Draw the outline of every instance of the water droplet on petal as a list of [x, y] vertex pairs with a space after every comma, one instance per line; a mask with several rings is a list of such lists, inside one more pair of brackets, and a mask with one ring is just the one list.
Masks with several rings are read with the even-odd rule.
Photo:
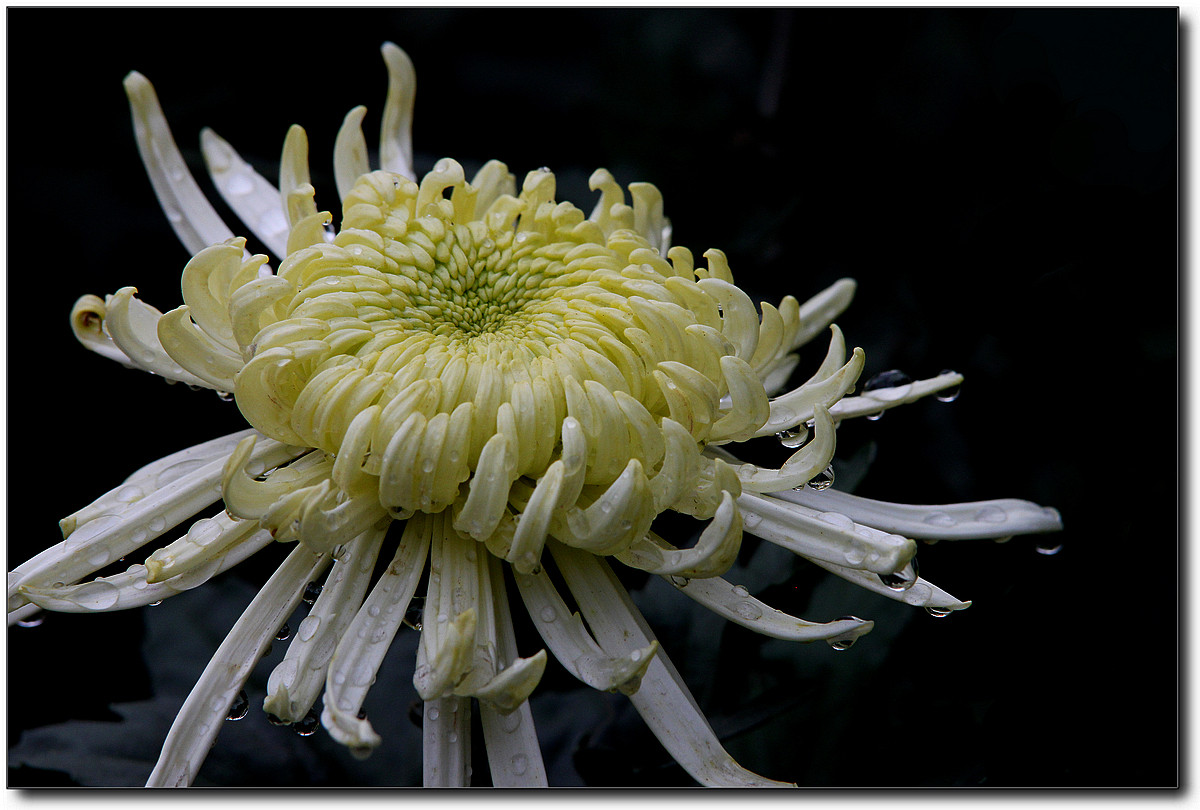
[[776, 434], [776, 437], [782, 446], [791, 449], [795, 449], [800, 447], [807, 441], [809, 434], [807, 429], [803, 427], [799, 427], [782, 431]]
[[870, 378], [862, 387], [862, 392], [888, 388], [895, 388], [912, 383], [912, 378], [902, 371], [894, 369], [879, 373]]
[[[943, 390], [935, 394], [938, 401], [947, 403], [955, 401], [960, 395], [962, 386], [960, 382], [959, 384]], [[944, 369], [940, 372], [939, 376], [956, 373], [951, 370]]]
[[540, 618], [545, 622], [552, 622], [556, 620], [557, 614], [553, 607], [545, 606], [540, 612]]
[[248, 713], [250, 704], [246, 691], [241, 689], [229, 709], [227, 716], [228, 720], [236, 721], [244, 718]]
[[929, 514], [922, 519], [924, 523], [935, 526], [950, 527], [956, 525], [957, 521], [949, 513], [938, 511]]
[[916, 582], [918, 577], [916, 564], [915, 560], [911, 560], [901, 571], [889, 574], [880, 574], [879, 577], [883, 584], [892, 590], [897, 591], [905, 591], [912, 587]]
[[524, 754], [517, 754], [512, 757], [511, 762], [512, 772], [517, 775], [523, 775], [528, 769], [528, 757]]
[[833, 485], [835, 478], [835, 472], [831, 463], [825, 470], [806, 483], [806, 486], [817, 491], [822, 491], [828, 489]]
[[689, 581], [688, 578], [680, 576], [673, 575], [669, 577], [672, 584], [680, 588], [686, 587]]
[[319, 718], [311, 709], [303, 719], [293, 724], [293, 729], [296, 734], [300, 736], [310, 736], [315, 733], [319, 725]]
[[319, 616], [309, 615], [302, 620], [298, 626], [297, 631], [297, 639], [302, 642], [306, 642], [312, 638], [320, 627], [321, 619]]
[[440, 715], [439, 709], [435, 706], [428, 708], [427, 713], [429, 719], [436, 721]]
[[737, 585], [732, 588], [732, 594], [742, 597], [746, 597], [750, 595], [746, 587], [741, 585]]
[[1006, 520], [1007, 516], [1006, 512], [1001, 508], [994, 505], [988, 505], [979, 510], [974, 517], [976, 521], [995, 523], [1002, 523]]

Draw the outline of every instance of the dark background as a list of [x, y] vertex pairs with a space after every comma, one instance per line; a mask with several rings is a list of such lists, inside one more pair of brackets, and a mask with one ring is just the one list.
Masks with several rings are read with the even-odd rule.
[[[1037, 539], [922, 546], [922, 574], [974, 606], [943, 621], [851, 588], [749, 542], [737, 569], [774, 605], [823, 622], [848, 612], [878, 621], [875, 631], [847, 652], [767, 641], [710, 619], [655, 582], [635, 594], [731, 751], [751, 770], [811, 787], [1167, 787], [1179, 784], [1180, 695], [1177, 137], [1177, 15], [1175, 10], [453, 10], [103, 11], [8, 10], [8, 566], [59, 540], [55, 523], [149, 460], [239, 427], [235, 406], [105, 361], [76, 345], [67, 324], [74, 299], [131, 284], [164, 312], [180, 303], [178, 275], [187, 258], [158, 209], [136, 153], [120, 79], [135, 68], [155, 82], [180, 146], [199, 175], [198, 129], [209, 124], [271, 178], [288, 124], [307, 127], [319, 204], [336, 205], [329, 156], [340, 119], [354, 104], [368, 105], [367, 142], [374, 142], [387, 79], [377, 45], [391, 39], [409, 52], [419, 72], [414, 135], [419, 172], [448, 154], [471, 168], [495, 156], [520, 174], [545, 164], [559, 175], [559, 196], [591, 211], [587, 174], [604, 165], [623, 183], [646, 179], [663, 190], [677, 245], [723, 248], [739, 281], [755, 298], [808, 297], [844, 275], [861, 282], [854, 306], [838, 321], [851, 343], [867, 349], [867, 376], [893, 367], [924, 377], [952, 367], [968, 377], [958, 402], [916, 404], [839, 431], [839, 480], [845, 484], [875, 454], [857, 492], [887, 500], [929, 503], [1017, 496], [1060, 508], [1067, 526], [1059, 554], [1038, 554]], [[142, 784], [190, 684], [270, 566], [267, 560], [149, 610], [101, 616], [58, 616], [8, 633], [9, 785]], [[251, 715], [225, 729], [198, 782], [233, 786], [407, 784], [419, 779], [419, 733], [409, 718], [414, 633], [402, 633], [367, 704], [387, 743], [367, 763], [354, 762], [321, 731], [306, 739], [267, 724], [259, 709], [268, 666], [251, 682]], [[621, 698], [589, 692], [552, 665], [533, 702], [554, 785], [688, 785]]]

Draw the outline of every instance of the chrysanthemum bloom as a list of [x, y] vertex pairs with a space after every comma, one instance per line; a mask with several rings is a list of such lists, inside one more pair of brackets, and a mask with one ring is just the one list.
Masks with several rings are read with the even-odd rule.
[[[137, 299], [133, 287], [78, 300], [71, 322], [83, 345], [118, 362], [233, 398], [250, 428], [173, 454], [137, 471], [114, 490], [60, 522], [64, 540], [9, 573], [9, 622], [41, 609], [89, 613], [148, 605], [199, 585], [273, 543], [291, 543], [292, 551], [232, 628], [176, 717], [149, 785], [190, 783], [258, 659], [302, 600], [313, 602], [269, 680], [264, 709], [283, 723], [321, 722], [331, 735], [364, 756], [381, 742], [360, 707], [419, 587], [425, 602], [413, 682], [423, 700], [425, 784], [468, 784], [471, 712], [478, 709], [494, 785], [539, 785], [547, 781], [527, 699], [547, 666], [547, 650], [583, 683], [626, 693], [665, 748], [699, 783], [738, 786], [781, 784], [746, 771], [726, 753], [613, 571], [613, 562], [667, 578], [683, 594], [737, 624], [776, 638], [846, 647], [873, 625], [855, 617], [815, 624], [783, 613], [724, 579], [746, 530], [865, 588], [940, 615], [968, 606], [915, 574], [915, 539], [997, 538], [1060, 528], [1057, 512], [1015, 499], [933, 507], [879, 503], [831, 489], [836, 423], [959, 387], [958, 373], [852, 391], [865, 365], [862, 349], [849, 352], [833, 320], [849, 303], [855, 284], [843, 280], [806, 303], [754, 304], [735, 284], [724, 254], [673, 248], [659, 190], [641, 182], [624, 189], [603, 169], [590, 178], [601, 199], [590, 216], [555, 197], [555, 177], [545, 168], [528, 173], [519, 187], [505, 165], [490, 161], [468, 182], [462, 166], [447, 158], [416, 180], [409, 136], [415, 78], [407, 56], [390, 43], [382, 49], [390, 74], [378, 171], [369, 170], [360, 107], [348, 114], [335, 147], [336, 180], [343, 203], [339, 230], [314, 202], [303, 129], [288, 132], [277, 189], [266, 182], [212, 132], [202, 134], [210, 174], [230, 207], [281, 261], [275, 272], [227, 229], [199, 191], [176, 148], [149, 82], [136, 73], [126, 79], [140, 150], [164, 211], [193, 257], [181, 274], [184, 305], [164, 314]], [[735, 444], [774, 437], [796, 451], [778, 470], [741, 462]], [[508, 603], [510, 577], [547, 649], [518, 651]], [[656, 534], [652, 522], [667, 509], [707, 522], [690, 548]], [[829, 339], [818, 369], [800, 385], [788, 385], [799, 347], [823, 334]], [[149, 545], [146, 561], [112, 574], [115, 562]]]

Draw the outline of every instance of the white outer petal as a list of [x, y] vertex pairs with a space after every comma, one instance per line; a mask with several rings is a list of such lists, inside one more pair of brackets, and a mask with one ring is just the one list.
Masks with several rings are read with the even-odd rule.
[[806, 490], [775, 493], [775, 497], [816, 509], [838, 511], [861, 523], [883, 530], [918, 539], [945, 540], [972, 539], [992, 539], [1062, 530], [1062, 520], [1057, 510], [1018, 499], [1003, 499], [940, 505], [915, 505], [884, 502], [852, 495], [832, 489], [822, 491]]
[[285, 257], [289, 224], [282, 210], [280, 192], [237, 154], [230, 144], [209, 128], [201, 130], [201, 149], [211, 177], [221, 196], [238, 217], [275, 256], [280, 258]]
[[[783, 786], [787, 785], [754, 774], [738, 765], [723, 748], [673, 665], [661, 652], [649, 665], [640, 689], [629, 698], [647, 725], [676, 761], [700, 783], [711, 786], [744, 787]], [[615, 649], [645, 645], [653, 641], [653, 634], [606, 563], [589, 554], [551, 542], [550, 548], [567, 583], [602, 645]]]
[[135, 135], [141, 157], [161, 206], [176, 234], [188, 252], [194, 255], [207, 246], [228, 240], [234, 235], [221, 219], [197, 185], [176, 145], [151, 83], [139, 73], [133, 71], [123, 80], [133, 116]]
[[302, 546], [297, 546], [254, 598], [220, 645], [176, 716], [146, 787], [180, 787], [190, 784], [199, 770], [228, 713], [229, 707], [284, 622], [299, 603], [306, 583], [317, 576], [329, 562], [328, 556], [314, 554]]

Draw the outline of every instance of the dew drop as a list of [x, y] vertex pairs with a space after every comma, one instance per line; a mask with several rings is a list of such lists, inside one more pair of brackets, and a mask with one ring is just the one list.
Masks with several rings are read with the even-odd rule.
[[134, 485], [126, 485], [117, 491], [116, 496], [116, 500], [123, 503], [130, 503], [143, 497], [145, 493], [142, 488]]
[[155, 516], [149, 523], [149, 529], [153, 532], [160, 532], [164, 530], [166, 526], [166, 520], [161, 516]]
[[80, 586], [76, 593], [75, 599], [81, 602], [86, 601], [91, 609], [100, 610], [106, 609], [115, 605], [119, 598], [120, 592], [118, 588], [110, 583], [96, 580]]
[[322, 620], [319, 616], [309, 615], [302, 620], [298, 626], [297, 631], [297, 639], [302, 642], [306, 642], [314, 636], [319, 628]]
[[762, 519], [760, 514], [749, 512], [743, 512], [743, 527], [746, 529], [751, 529], [761, 523]]
[[931, 606], [926, 606], [925, 609], [929, 615], [935, 618], [945, 618], [953, 611], [949, 609], [939, 608]]
[[949, 513], [938, 511], [929, 514], [922, 519], [924, 523], [935, 526], [950, 527], [955, 526], [957, 522]]
[[247, 694], [245, 690], [241, 690], [236, 697], [231, 705], [227, 714], [227, 719], [234, 721], [243, 719], [248, 713], [250, 704]]
[[905, 591], [909, 589], [916, 583], [918, 576], [915, 560], [908, 563], [901, 571], [889, 574], [880, 574], [879, 578], [885, 586], [894, 591]]
[[[947, 403], [955, 401], [960, 395], [962, 386], [960, 382], [959, 384], [943, 390], [936, 394], [936, 398], [939, 402], [943, 402]], [[940, 372], [939, 376], [956, 373], [952, 370], [944, 369]]]
[[210, 544], [219, 537], [222, 533], [220, 524], [216, 520], [208, 519], [203, 519], [196, 522], [188, 531], [187, 536], [190, 541], [200, 546], [206, 546]]
[[297, 735], [306, 737], [314, 734], [318, 728], [319, 722], [318, 717], [311, 709], [303, 719], [293, 724], [293, 730]]
[[149, 603], [149, 607], [154, 607], [162, 604], [162, 600], [160, 600], [153, 602]]
[[44, 615], [37, 615], [32, 618], [20, 620], [16, 622], [18, 627], [29, 628], [40, 626], [44, 620]]
[[304, 602], [311, 605], [317, 600], [322, 590], [322, 585], [316, 582], [309, 582], [306, 586], [302, 597]]
[[802, 427], [781, 431], [775, 435], [782, 446], [791, 449], [795, 449], [801, 447], [808, 439], [808, 430]]
[[745, 601], [737, 604], [733, 608], [736, 613], [744, 619], [752, 621], [760, 619], [762, 615], [762, 609], [752, 602]]
[[501, 727], [505, 733], [512, 734], [520, 727], [522, 720], [520, 711], [513, 711], [500, 716]]
[[875, 375], [868, 380], [862, 387], [863, 392], [881, 389], [896, 388], [912, 383], [912, 378], [901, 370], [893, 369]]
[[291, 634], [291, 627], [286, 623], [284, 623], [277, 632], [275, 639], [281, 641], [287, 640]]
[[832, 649], [836, 651], [844, 651], [850, 649], [854, 644], [857, 639], [854, 637], [846, 637], [837, 637], [827, 640], [827, 642]]
[[732, 593], [737, 596], [741, 597], [745, 597], [749, 596], [749, 592], [745, 587], [741, 585], [737, 585], [732, 588]]
[[523, 754], [517, 754], [512, 757], [511, 762], [512, 772], [517, 775], [523, 775], [528, 769], [528, 757]]
[[235, 395], [231, 392], [218, 390], [216, 393], [217, 397], [222, 401], [227, 402], [233, 401]]
[[864, 417], [869, 421], [877, 421], [881, 419], [885, 412], [881, 410], [877, 412], [869, 414]]
[[429, 707], [427, 711], [427, 715], [429, 719], [435, 721], [439, 718], [440, 714], [438, 707]]
[[677, 587], [682, 588], [687, 586], [689, 581], [687, 578], [680, 576], [673, 575], [669, 577], [672, 584], [673, 584]]
[[1055, 545], [1048, 545], [1038, 544], [1036, 547], [1036, 551], [1040, 554], [1048, 556], [1052, 556], [1058, 554], [1062, 548], [1062, 543]]
[[548, 623], [556, 620], [557, 614], [554, 608], [549, 606], [544, 606], [540, 612], [540, 617], [543, 621]]
[[988, 505], [979, 510], [974, 517], [976, 521], [992, 523], [1003, 523], [1007, 517], [1006, 511], [994, 505]]
[[806, 486], [817, 491], [823, 491], [830, 488], [833, 484], [835, 479], [835, 474], [832, 464], [829, 464], [824, 471], [807, 482]]
[[109, 563], [112, 558], [108, 549], [103, 547], [99, 547], [92, 552], [87, 558], [89, 563], [97, 569]]

